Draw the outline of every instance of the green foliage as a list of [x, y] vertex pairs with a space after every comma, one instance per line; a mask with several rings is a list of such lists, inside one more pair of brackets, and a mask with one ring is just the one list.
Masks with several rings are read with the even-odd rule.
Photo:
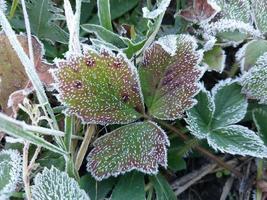
[[97, 180], [101, 180], [110, 176], [116, 176], [135, 169], [148, 174], [156, 174], [158, 171], [158, 166], [160, 165], [166, 168], [167, 166], [167, 154], [166, 145], [169, 146], [169, 141], [164, 131], [153, 122], [148, 121], [146, 122], [142, 122], [130, 124], [119, 128], [97, 139], [94, 143], [94, 149], [89, 154], [87, 159], [88, 161], [87, 168]]
[[131, 172], [129, 173], [128, 173], [123, 176], [121, 176], [118, 182], [118, 183], [114, 189], [112, 195], [111, 200], [120, 200], [124, 199], [139, 200], [145, 200], [145, 192], [144, 175], [140, 173], [135, 172]]
[[225, 66], [225, 61], [226, 57], [225, 52], [220, 46], [214, 46], [213, 49], [210, 50], [204, 53], [203, 62], [207, 64], [208, 66], [208, 70], [213, 71], [213, 70], [218, 72], [220, 73], [224, 70]]
[[[50, 0], [32, 0], [29, 4], [28, 8], [28, 12], [31, 25], [32, 32], [40, 39], [44, 39], [49, 41], [53, 43], [58, 42], [66, 44], [68, 41], [68, 35], [59, 25], [59, 20], [62, 20], [62, 16], [61, 16], [63, 11], [55, 6], [55, 4]], [[63, 18], [64, 20], [64, 15]]]
[[18, 183], [21, 181], [22, 165], [22, 160], [20, 155], [18, 151], [9, 149], [10, 150], [2, 150], [0, 153], [0, 199], [4, 199], [2, 200], [8, 199], [12, 192], [14, 192], [16, 188]]
[[78, 184], [75, 180], [71, 178], [64, 172], [59, 171], [59, 170], [54, 167], [50, 168], [52, 169], [45, 168], [42, 173], [37, 174], [34, 180], [34, 184], [32, 187], [32, 199], [35, 200], [59, 199], [74, 200], [90, 200], [90, 199], [87, 195], [84, 190], [80, 189]]
[[267, 83], [266, 79], [267, 73], [267, 62], [266, 57], [267, 59], [267, 53], [264, 53], [257, 61], [255, 65], [246, 73], [242, 76], [241, 85], [242, 83], [243, 89], [242, 87], [242, 92], [246, 94], [248, 98], [255, 99], [259, 100], [259, 103], [266, 104], [267, 104]]
[[246, 99], [240, 92], [241, 88], [236, 81], [228, 79], [217, 84], [212, 91], [212, 95], [203, 88], [199, 95], [196, 97], [199, 103], [197, 105], [187, 112], [187, 116], [186, 120], [188, 127], [192, 134], [201, 139], [206, 139], [211, 147], [222, 152], [227, 152], [232, 154], [247, 155], [258, 157], [265, 157], [267, 149], [259, 136], [247, 128], [240, 125], [233, 125], [243, 119], [246, 113], [247, 105]]

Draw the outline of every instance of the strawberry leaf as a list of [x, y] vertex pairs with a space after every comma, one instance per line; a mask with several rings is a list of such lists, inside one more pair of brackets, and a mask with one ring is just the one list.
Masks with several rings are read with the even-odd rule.
[[155, 117], [161, 119], [173, 119], [182, 118], [184, 111], [192, 107], [196, 102], [193, 98], [199, 90], [198, 80], [201, 78], [202, 72], [198, 66], [202, 56], [202, 53], [196, 50], [197, 46], [196, 40], [192, 37], [188, 35], [177, 35], [179, 36], [170, 35], [161, 38], [145, 51], [143, 61], [139, 69], [139, 72], [143, 91], [145, 98], [145, 102], [148, 107], [148, 112]]
[[244, 73], [254, 66], [256, 63], [259, 57], [263, 55], [266, 51], [267, 53], [267, 41], [265, 40], [252, 40], [244, 45], [242, 48], [240, 48], [236, 55], [236, 60], [240, 63], [241, 71]]
[[196, 97], [198, 101], [198, 104], [188, 111], [186, 121], [188, 125], [188, 128], [192, 134], [201, 139], [206, 139], [211, 147], [222, 152], [226, 152], [231, 154], [248, 155], [258, 157], [266, 157], [267, 149], [258, 135], [245, 127], [238, 125], [232, 125], [243, 119], [246, 113], [247, 107], [247, 103], [244, 95], [241, 94], [241, 86], [237, 84], [237, 80], [232, 80], [228, 79], [218, 83], [212, 90], [212, 96], [203, 88], [201, 92]]
[[204, 53], [203, 62], [208, 65], [208, 70], [211, 71], [216, 71], [220, 73], [224, 70], [225, 66], [225, 62], [226, 58], [225, 51], [219, 46], [214, 46], [211, 50], [207, 51]]
[[32, 187], [32, 199], [35, 200], [60, 199], [69, 200], [90, 200], [85, 191], [81, 189], [80, 188], [77, 182], [72, 178], [70, 178], [66, 172], [62, 172], [54, 167], [53, 165], [51, 169], [49, 169], [45, 168], [42, 173], [37, 174], [34, 180], [34, 184]]
[[266, 104], [267, 104], [267, 56], [267, 52], [266, 52], [259, 58], [254, 66], [247, 72], [242, 76], [241, 85], [243, 86], [242, 91], [243, 93], [247, 95], [247, 97], [251, 99], [255, 99], [259, 100], [259, 103]]
[[20, 181], [21, 179], [22, 165], [22, 159], [18, 151], [12, 150], [2, 150], [0, 153], [0, 199], [10, 199], [8, 198], [11, 194], [11, 193], [15, 191], [17, 185]]
[[131, 171], [134, 169], [149, 174], [156, 174], [158, 171], [158, 165], [165, 167], [167, 167], [167, 158], [166, 145], [170, 145], [165, 133], [162, 129], [152, 122], [148, 121], [149, 122], [141, 122], [128, 125], [119, 128], [101, 137], [95, 141], [93, 150], [89, 154], [87, 159], [88, 161], [87, 168], [97, 180], [101, 180], [110, 176], [117, 176], [126, 172]]
[[215, 3], [208, 0], [188, 0], [189, 7], [185, 9], [180, 11], [179, 14], [181, 16], [185, 19], [192, 22], [197, 23], [201, 23], [210, 21], [220, 10], [220, 7], [216, 4]]
[[256, 26], [262, 33], [266, 33], [267, 31], [267, 4], [266, 0], [252, 0], [251, 3], [252, 10]]
[[59, 94], [59, 98], [67, 107], [66, 114], [75, 114], [85, 122], [88, 123], [107, 124], [122, 123], [129, 123], [139, 118], [144, 109], [142, 96], [140, 91], [139, 78], [136, 69], [123, 54], [114, 55], [113, 53], [102, 49], [100, 53], [90, 49], [80, 56], [70, 56], [65, 60], [57, 61], [58, 69], [53, 73], [57, 82]]

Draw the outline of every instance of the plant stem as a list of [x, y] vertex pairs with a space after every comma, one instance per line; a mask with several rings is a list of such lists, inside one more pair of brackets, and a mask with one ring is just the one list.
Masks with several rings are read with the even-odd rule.
[[[224, 161], [219, 158], [211, 153], [207, 150], [199, 146], [196, 146], [195, 149], [203, 155], [209, 158], [214, 161], [219, 165], [224, 168], [230, 171], [236, 176], [240, 178], [243, 175], [240, 172], [224, 162]], [[157, 120], [158, 123], [179, 135], [181, 139], [185, 140], [183, 141], [188, 141], [189, 139], [186, 135], [180, 132], [180, 130], [173, 126], [163, 121]]]
[[28, 154], [30, 143], [26, 141], [25, 142], [23, 150], [23, 180], [24, 186], [26, 197], [27, 200], [31, 200], [30, 182], [29, 178], [28, 161]]
[[76, 157], [75, 166], [76, 170], [79, 170], [84, 159], [86, 153], [88, 149], [89, 145], [91, 141], [91, 139], [95, 132], [96, 128], [96, 126], [94, 125], [89, 125], [89, 126], [86, 131], [85, 134], [84, 139], [78, 152]]
[[[263, 173], [263, 159], [257, 159], [258, 163], [257, 161], [257, 181], [261, 179], [262, 179]], [[262, 198], [262, 192], [257, 186], [256, 193], [256, 200], [261, 200]]]

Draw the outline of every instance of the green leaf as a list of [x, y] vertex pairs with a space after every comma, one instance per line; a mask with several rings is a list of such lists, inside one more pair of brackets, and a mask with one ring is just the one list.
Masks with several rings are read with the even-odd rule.
[[212, 90], [212, 95], [214, 100], [215, 106], [215, 111], [213, 115], [212, 127], [216, 128], [225, 126], [236, 123], [242, 120], [245, 116], [247, 109], [248, 104], [243, 94], [241, 94], [241, 89], [242, 87], [238, 84], [236, 80], [227, 79], [223, 81], [220, 81]]
[[251, 1], [251, 7], [252, 11], [256, 26], [262, 33], [266, 33], [267, 31], [267, 5], [266, 0], [255, 0]]
[[259, 133], [259, 135], [264, 142], [266, 146], [267, 144], [267, 122], [266, 124], [267, 120], [267, 111], [265, 111], [261, 109], [255, 109], [253, 112], [253, 120], [256, 126]]
[[92, 200], [103, 200], [112, 189], [115, 184], [116, 184], [116, 179], [114, 178], [110, 178], [105, 180], [99, 181], [101, 182], [96, 181], [93, 177], [87, 174], [87, 175], [82, 176], [79, 182], [80, 187], [86, 191], [89, 196]]
[[68, 35], [58, 24], [55, 19], [58, 17], [55, 17], [63, 12], [63, 11], [58, 8], [55, 7], [53, 2], [50, 0], [32, 0], [28, 7], [29, 21], [30, 19], [31, 28], [32, 32], [40, 39], [44, 39], [48, 40], [52, 42], [60, 42], [66, 44], [68, 43]]
[[0, 153], [0, 199], [4, 199], [2, 200], [8, 199], [12, 192], [16, 191], [17, 184], [21, 181], [22, 165], [22, 159], [18, 151], [9, 149], [10, 150], [2, 150]]
[[175, 172], [185, 169], [186, 169], [186, 164], [185, 160], [177, 153], [175, 152], [172, 152], [168, 153], [168, 168]]
[[198, 103], [193, 108], [188, 111], [187, 112], [187, 116], [186, 120], [187, 124], [189, 124], [188, 128], [192, 134], [193, 133], [197, 138], [202, 139], [206, 138], [208, 133], [210, 129], [211, 123], [215, 110], [215, 106], [214, 101], [211, 96], [209, 92], [203, 86], [202, 89], [196, 97], [196, 99]]
[[208, 70], [215, 71], [219, 72], [220, 73], [224, 70], [225, 66], [225, 62], [226, 58], [225, 51], [219, 46], [214, 46], [213, 49], [210, 50], [205, 52], [204, 54], [203, 61], [205, 63], [208, 65]]
[[150, 176], [149, 179], [153, 185], [154, 188], [156, 192], [157, 200], [177, 200], [177, 198], [172, 190], [170, 185], [166, 180], [161, 174], [159, 174], [155, 176]]
[[110, 0], [110, 6], [111, 18], [114, 19], [115, 19], [121, 16], [129, 11], [135, 7], [139, 2], [139, 0]]
[[254, 66], [247, 72], [242, 76], [241, 81], [241, 82], [242, 87], [243, 85], [242, 92], [247, 95], [247, 97], [251, 99], [255, 99], [259, 100], [259, 103], [263, 104], [267, 104], [267, 52], [266, 52], [259, 58]]
[[34, 179], [34, 184], [32, 187], [32, 199], [35, 200], [60, 199], [69, 200], [90, 200], [90, 198], [89, 198], [84, 190], [80, 189], [78, 184], [74, 179], [69, 177], [66, 172], [59, 171], [59, 170], [54, 167], [50, 168], [52, 169], [45, 168], [42, 173], [37, 174], [35, 178]]
[[207, 24], [202, 24], [202, 28], [204, 29], [205, 34], [207, 34], [211, 36], [215, 36], [218, 40], [220, 42], [224, 44], [224, 46], [229, 46], [231, 45], [236, 46], [244, 41], [245, 39], [252, 38], [260, 37], [261, 35], [262, 34], [251, 25], [247, 23], [245, 23], [241, 21], [230, 19], [221, 19], [221, 20]]
[[111, 21], [110, 6], [110, 0], [99, 0], [97, 1], [98, 9], [98, 14], [100, 25], [107, 29], [108, 30], [112, 31], [113, 29]]
[[221, 7], [220, 17], [221, 17], [224, 19], [231, 19], [241, 21], [247, 23], [251, 22], [250, 21], [250, 4], [249, 0], [215, 0], [215, 3], [219, 6]]
[[194, 38], [188, 35], [169, 35], [159, 39], [157, 42], [155, 42], [145, 51], [143, 61], [139, 68], [139, 72], [146, 105], [150, 114], [159, 119], [170, 120], [181, 118], [183, 115], [184, 111], [192, 107], [196, 102], [193, 98], [199, 90], [198, 81], [202, 74], [201, 70], [198, 66], [202, 54], [196, 50], [197, 44]]
[[17, 122], [17, 121], [12, 118], [8, 117], [1, 113], [0, 114], [0, 130], [14, 137], [23, 139], [30, 142], [31, 143], [45, 148], [56, 153], [58, 153], [62, 155], [66, 155], [68, 153], [66, 152], [60, 148], [48, 142], [41, 137], [38, 136], [31, 132], [27, 131], [25, 131], [23, 126], [20, 126]]
[[230, 126], [219, 128], [216, 129], [211, 132], [208, 137], [208, 141], [209, 145], [213, 147], [215, 150], [219, 150], [222, 152], [226, 152], [234, 155], [236, 154], [244, 156], [249, 155], [255, 157], [267, 157], [267, 149], [263, 142], [258, 135], [254, 132], [243, 126], [237, 125], [230, 125]]
[[124, 42], [123, 37], [122, 37], [117, 34], [116, 34], [109, 30], [104, 27], [98, 25], [92, 24], [83, 24], [81, 27], [87, 32], [96, 34], [96, 36], [105, 41], [112, 44], [117, 47], [120, 48], [126, 48], [127, 46]]
[[92, 49], [88, 49], [80, 56], [71, 55], [65, 60], [61, 60], [57, 62], [58, 69], [53, 73], [57, 83], [59, 94], [59, 98], [67, 107], [66, 114], [75, 114], [86, 123], [109, 124], [113, 124], [128, 123], [136, 120], [141, 117], [144, 110], [143, 100], [140, 87], [138, 74], [136, 69], [123, 54], [114, 55], [113, 53], [103, 48], [99, 53]]
[[167, 167], [167, 155], [166, 144], [168, 147], [169, 143], [166, 135], [163, 130], [154, 123], [149, 121], [145, 122], [141, 122], [127, 125], [119, 128], [101, 137], [94, 142], [94, 149], [89, 154], [87, 159], [88, 161], [87, 168], [97, 180], [101, 180], [110, 176], [116, 176], [135, 169], [148, 174], [156, 174], [158, 171], [158, 166]]
[[267, 148], [265, 147], [263, 142], [257, 134], [245, 127], [238, 125], [232, 125], [243, 119], [246, 113], [247, 107], [247, 102], [244, 95], [241, 94], [241, 87], [237, 84], [237, 80], [232, 80], [228, 79], [218, 83], [212, 90], [212, 98], [210, 97], [210, 93], [204, 89], [197, 96], [198, 104], [187, 112], [187, 116], [186, 121], [188, 125], [188, 128], [192, 134], [201, 139], [206, 138], [210, 146], [217, 150], [218, 150], [232, 154], [244, 155], [248, 155], [256, 157], [266, 157]]
[[145, 190], [144, 175], [140, 173], [136, 172], [130, 172], [120, 177], [119, 181], [115, 187], [112, 194], [111, 200], [120, 200], [124, 199], [135, 200], [145, 200]]
[[263, 55], [266, 51], [267, 53], [267, 41], [265, 40], [252, 40], [244, 45], [237, 53], [236, 55], [236, 59], [240, 64], [241, 70], [243, 73], [247, 71], [255, 65], [259, 57]]

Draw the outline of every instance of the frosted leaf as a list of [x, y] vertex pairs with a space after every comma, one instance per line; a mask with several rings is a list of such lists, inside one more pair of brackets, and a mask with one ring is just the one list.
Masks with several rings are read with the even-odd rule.
[[176, 54], [177, 48], [177, 36], [175, 35], [166, 35], [168, 36], [164, 36], [158, 39], [159, 40], [155, 42], [155, 43], [160, 45], [164, 50], [165, 51], [172, 56], [174, 56]]
[[209, 35], [213, 36], [217, 38], [219, 42], [223, 42], [227, 44], [224, 45], [233, 45], [235, 46], [239, 44], [244, 40], [248, 38], [253, 37], [251, 38], [261, 37], [261, 35], [260, 31], [256, 30], [252, 25], [245, 23], [244, 22], [230, 19], [221, 19], [221, 20], [207, 24], [203, 24], [202, 27], [205, 33]]
[[203, 48], [204, 52], [212, 50], [215, 45], [217, 41], [216, 37], [209, 35], [205, 33], [203, 34], [204, 42], [205, 42]]
[[205, 0], [188, 0], [189, 7], [179, 12], [180, 16], [189, 21], [196, 23], [204, 23], [208, 22], [220, 11], [220, 7], [215, 3], [213, 1]]
[[267, 52], [266, 52], [259, 58], [255, 66], [254, 66], [247, 72], [243, 75], [241, 81], [241, 85], [243, 86], [242, 91], [243, 93], [247, 95], [247, 97], [251, 99], [255, 99], [259, 100], [259, 103], [263, 104], [267, 104]]
[[78, 184], [74, 179], [69, 177], [66, 172], [63, 172], [57, 169], [56, 169], [53, 165], [51, 169], [45, 168], [44, 169], [42, 173], [38, 173], [35, 178], [34, 180], [34, 184], [32, 187], [32, 199], [35, 200], [69, 200], [90, 200], [90, 198], [89, 198], [84, 190], [80, 189]]
[[187, 114], [187, 118], [185, 118], [185, 120], [189, 126], [187, 126], [187, 127], [191, 133], [197, 137], [197, 138], [202, 139], [206, 138], [210, 130], [210, 125], [215, 109], [215, 105], [213, 99], [208, 91], [203, 86], [202, 89], [196, 97], [197, 102], [198, 101], [197, 105], [196, 105], [188, 111], [185, 113]]
[[77, 56], [72, 55], [67, 58], [67, 60], [61, 60], [57, 62], [58, 70], [55, 70], [53, 74], [56, 80], [59, 93], [59, 98], [67, 107], [66, 114], [75, 114], [85, 122], [88, 123], [107, 124], [122, 123], [129, 123], [139, 118], [144, 109], [143, 98], [141, 94], [138, 74], [136, 69], [123, 54], [114, 55], [111, 51], [103, 50], [97, 52], [91, 49], [85, 51], [83, 55]]
[[87, 158], [88, 161], [87, 168], [98, 181], [111, 176], [116, 176], [135, 169], [148, 174], [156, 174], [158, 171], [158, 166], [160, 165], [166, 168], [167, 166], [167, 154], [166, 145], [169, 146], [168, 138], [163, 130], [153, 122], [148, 121], [146, 122], [140, 122], [124, 126], [117, 129], [101, 137], [94, 142], [94, 148], [89, 154]]
[[160, 15], [161, 14], [165, 12], [171, 1], [172, 0], [158, 0], [157, 7], [155, 10], [149, 11], [150, 10], [146, 7], [142, 8], [143, 13], [143, 17], [145, 18], [154, 19]]
[[253, 110], [253, 120], [257, 128], [257, 130], [259, 134], [259, 135], [264, 142], [266, 146], [267, 144], [267, 122], [266, 124], [267, 118], [267, 112], [261, 109], [257, 109]]
[[181, 118], [186, 110], [192, 107], [196, 102], [193, 98], [199, 90], [199, 86], [198, 81], [202, 75], [202, 72], [198, 66], [202, 57], [202, 52], [196, 50], [197, 46], [196, 39], [188, 35], [176, 35], [176, 42], [177, 46], [175, 55], [172, 56], [169, 52], [165, 51], [160, 42], [153, 43], [144, 53], [143, 62], [139, 68], [139, 72], [142, 85], [142, 89], [145, 97], [145, 102], [148, 108], [148, 112], [155, 117], [161, 119], [174, 119]]
[[[4, 113], [8, 115], [15, 115], [18, 108], [18, 104], [22, 102], [23, 98], [19, 99], [22, 101], [18, 101], [18, 99], [9, 98], [12, 94], [20, 92], [21, 96], [25, 97], [27, 95], [33, 90], [33, 87], [29, 80], [24, 68], [21, 62], [16, 53], [12, 47], [6, 35], [2, 32], [0, 32], [0, 104]], [[52, 83], [54, 82], [52, 77], [48, 70], [54, 66], [49, 64], [43, 59], [44, 51], [43, 46], [40, 42], [36, 37], [32, 37], [33, 50], [34, 54], [34, 63], [39, 77], [44, 85], [51, 88]], [[28, 46], [27, 37], [24, 35], [17, 35], [18, 39], [26, 53], [29, 51]]]
[[7, 9], [6, 1], [4, 0], [0, 0], [0, 11], [1, 9], [4, 13]]
[[252, 0], [251, 3], [252, 11], [256, 26], [261, 32], [266, 33], [267, 31], [267, 4], [266, 0]]
[[236, 20], [241, 21], [245, 23], [249, 23], [250, 21], [250, 4], [249, 0], [214, 0], [221, 9], [220, 16], [221, 18], [226, 19]]
[[228, 79], [216, 85], [212, 90], [212, 97], [210, 97], [210, 93], [203, 89], [196, 97], [199, 103], [188, 111], [186, 121], [188, 125], [187, 127], [193, 135], [201, 139], [207, 139], [208, 143], [216, 150], [233, 154], [243, 155], [248, 155], [258, 157], [267, 157], [267, 150], [259, 136], [247, 128], [239, 125], [233, 125], [233, 123], [239, 122], [246, 114], [247, 103], [244, 97], [240, 93], [241, 89], [236, 80]]
[[220, 73], [223, 72], [223, 71], [225, 67], [225, 62], [226, 58], [225, 51], [219, 46], [214, 46], [213, 49], [210, 50], [205, 52], [204, 54], [203, 61], [205, 63], [208, 65], [208, 70], [211, 71], [216, 71]]
[[242, 48], [240, 48], [236, 55], [236, 59], [239, 63], [241, 68], [241, 71], [244, 73], [250, 69], [251, 67], [255, 65], [259, 57], [263, 55], [266, 51], [267, 53], [267, 41], [265, 40], [252, 40], [244, 45]]
[[227, 125], [236, 123], [242, 120], [245, 116], [247, 109], [248, 104], [245, 98], [245, 95], [241, 94], [241, 89], [242, 87], [236, 82], [239, 80], [235, 80], [228, 79], [221, 81], [212, 89], [212, 94], [214, 101], [216, 109], [215, 110], [212, 123], [212, 127], [214, 127], [214, 128], [227, 126]]
[[267, 149], [264, 144], [263, 142], [258, 135], [254, 132], [243, 126], [237, 125], [230, 125], [230, 126], [219, 128], [212, 131], [209, 135], [207, 139], [210, 146], [211, 146], [216, 150], [218, 150], [224, 153], [225, 152], [235, 155], [235, 154], [245, 156], [247, 155], [260, 158], [267, 157]]
[[22, 165], [22, 159], [18, 151], [14, 150], [2, 150], [0, 153], [0, 199], [3, 200], [8, 199], [12, 192], [14, 192], [18, 183], [21, 181]]

